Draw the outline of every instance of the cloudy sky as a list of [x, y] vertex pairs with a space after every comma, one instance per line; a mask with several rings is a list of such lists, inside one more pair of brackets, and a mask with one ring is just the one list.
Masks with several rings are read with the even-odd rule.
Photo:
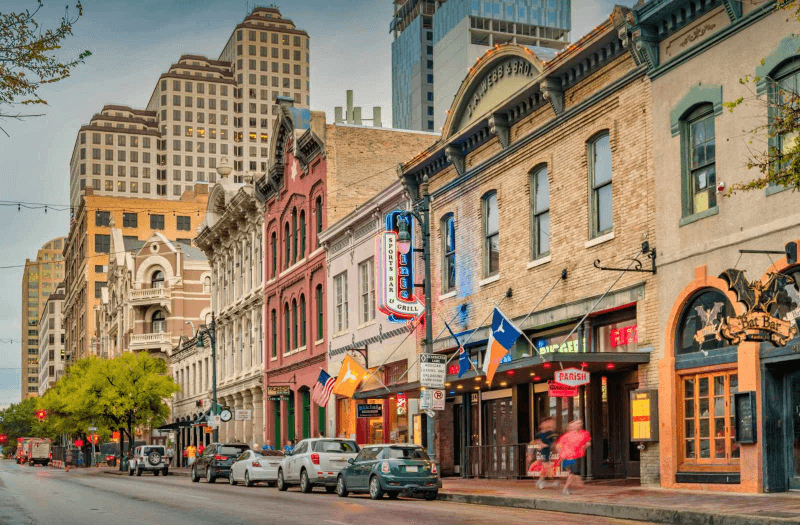
[[[93, 55], [66, 80], [42, 90], [40, 95], [48, 101], [44, 116], [22, 122], [1, 122], [10, 137], [0, 134], [0, 200], [65, 204], [69, 203], [69, 163], [78, 128], [105, 104], [115, 103], [144, 108], [158, 78], [181, 54], [192, 53], [217, 58], [235, 25], [242, 20], [254, 2], [238, 0], [83, 0], [84, 13], [62, 51], [73, 56], [88, 48]], [[391, 120], [391, 36], [388, 31], [392, 7], [391, 0], [293, 0], [279, 5], [281, 12], [311, 35], [311, 107], [327, 111], [330, 118], [335, 105], [345, 105], [345, 89], [354, 89], [356, 104], [365, 107], [365, 116], [373, 105], [382, 106], [385, 126]], [[35, 258], [36, 250], [50, 239], [68, 234], [68, 212], [21, 211], [0, 205], [0, 285], [3, 295], [0, 305], [0, 407], [19, 400], [21, 267], [26, 258]], [[610, 0], [572, 0], [573, 42], [609, 15], [615, 2]], [[61, 16], [64, 2], [44, 0], [45, 6], [38, 20], [51, 28]], [[1, 10], [7, 12], [35, 8], [35, 0], [3, 0]], [[622, 0], [628, 6], [634, 2]]]

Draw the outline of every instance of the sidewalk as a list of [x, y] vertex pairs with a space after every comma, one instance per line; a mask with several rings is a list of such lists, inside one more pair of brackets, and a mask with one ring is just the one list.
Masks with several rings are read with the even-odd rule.
[[[104, 474], [117, 475], [128, 475], [128, 471], [120, 471], [118, 466], [116, 467], [100, 467], [96, 469], [98, 471]], [[189, 468], [180, 468], [176, 467], [169, 469], [169, 476], [175, 476], [190, 477], [191, 472]], [[148, 475], [152, 476], [155, 475], [151, 472], [146, 472], [142, 475]]]
[[744, 494], [647, 488], [617, 480], [587, 482], [585, 486], [568, 496], [562, 493], [563, 482], [556, 488], [536, 489], [534, 480], [499, 480], [444, 478], [439, 500], [462, 503], [513, 507], [679, 525], [688, 524], [721, 525], [767, 525], [800, 523], [800, 494], [785, 493], [775, 494]]

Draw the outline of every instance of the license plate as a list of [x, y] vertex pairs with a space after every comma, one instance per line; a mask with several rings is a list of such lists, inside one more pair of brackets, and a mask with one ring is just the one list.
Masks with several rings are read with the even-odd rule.
[[417, 472], [419, 471], [419, 467], [417, 466], [407, 466], [406, 468], [406, 472]]

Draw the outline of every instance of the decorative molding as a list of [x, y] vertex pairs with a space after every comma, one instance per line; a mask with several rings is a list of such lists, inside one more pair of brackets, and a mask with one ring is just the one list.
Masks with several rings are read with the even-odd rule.
[[728, 16], [731, 22], [735, 22], [742, 17], [742, 4], [741, 0], [722, 0], [723, 5]]
[[302, 361], [281, 367], [276, 369], [268, 370], [266, 372], [267, 377], [269, 378], [288, 373], [297, 371], [310, 366], [324, 362], [326, 358], [326, 353], [322, 353], [311, 357]]
[[564, 110], [564, 97], [561, 79], [554, 77], [547, 77], [541, 82], [540, 87], [544, 99], [548, 101], [556, 115], [557, 116], [562, 114]]
[[497, 136], [502, 148], [506, 148], [510, 145], [509, 124], [508, 116], [504, 113], [494, 113], [490, 116], [488, 121], [491, 133]]
[[723, 100], [722, 86], [714, 84], [698, 84], [692, 86], [689, 90], [673, 108], [670, 112], [670, 129], [673, 137], [677, 136], [680, 132], [681, 124], [681, 119], [696, 106], [703, 103], [711, 103], [713, 107], [714, 116], [719, 116], [722, 112], [723, 108], [722, 104]]
[[776, 48], [768, 55], [764, 59], [762, 63], [757, 67], [755, 72], [757, 80], [756, 83], [757, 94], [764, 94], [767, 90], [768, 83], [767, 80], [769, 76], [781, 63], [790, 58], [797, 56], [800, 48], [800, 36], [793, 34], [782, 39]]
[[459, 176], [463, 176], [466, 173], [465, 156], [460, 145], [450, 144], [445, 149], [445, 153], [447, 161], [453, 164]]

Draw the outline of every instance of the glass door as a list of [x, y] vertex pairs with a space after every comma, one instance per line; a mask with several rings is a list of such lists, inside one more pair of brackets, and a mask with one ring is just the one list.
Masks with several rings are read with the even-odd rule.
[[787, 456], [789, 460], [788, 470], [789, 476], [789, 486], [790, 490], [800, 490], [800, 372], [794, 372], [788, 375], [787, 380], [789, 408], [791, 409], [790, 420], [791, 424], [788, 430], [787, 449]]

